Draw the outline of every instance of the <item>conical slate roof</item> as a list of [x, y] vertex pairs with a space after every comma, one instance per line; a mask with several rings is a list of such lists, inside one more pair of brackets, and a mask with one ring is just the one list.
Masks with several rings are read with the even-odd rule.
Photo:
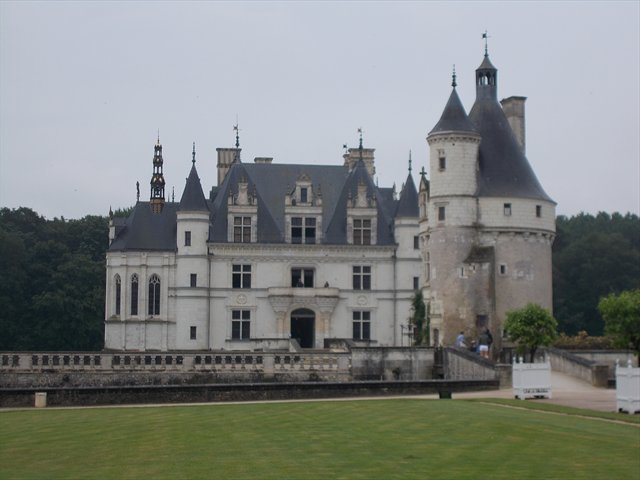
[[[505, 115], [497, 99], [497, 85], [484, 85], [478, 84], [476, 100], [469, 114], [469, 118], [473, 123], [481, 137], [481, 142], [479, 148], [479, 158], [478, 195], [488, 197], [508, 197], [536, 199], [553, 202], [541, 186], [513, 132]], [[486, 55], [485, 59], [477, 71], [490, 68], [495, 69]]]
[[453, 131], [476, 132], [475, 127], [469, 119], [455, 88], [454, 87], [440, 119], [434, 128], [429, 133], [429, 135], [440, 132], [449, 131]]
[[417, 218], [419, 216], [418, 195], [411, 173], [409, 173], [406, 181], [400, 195], [395, 216], [396, 218], [401, 217]]
[[186, 185], [179, 205], [179, 211], [209, 211], [197, 171], [194, 162], [193, 164], [190, 173], [186, 181]]

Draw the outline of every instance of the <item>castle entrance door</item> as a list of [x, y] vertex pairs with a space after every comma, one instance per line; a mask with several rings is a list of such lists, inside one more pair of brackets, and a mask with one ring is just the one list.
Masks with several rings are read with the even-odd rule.
[[291, 338], [295, 338], [302, 348], [314, 348], [315, 332], [315, 313], [311, 310], [302, 308], [295, 310], [291, 313], [291, 321], [290, 330]]

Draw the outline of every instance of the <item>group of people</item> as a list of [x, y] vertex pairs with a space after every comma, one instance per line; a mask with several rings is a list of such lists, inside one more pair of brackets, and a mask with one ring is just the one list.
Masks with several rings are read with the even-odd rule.
[[480, 354], [484, 358], [490, 358], [490, 354], [489, 354], [493, 340], [492, 334], [487, 327], [479, 336], [477, 342], [473, 340], [467, 345], [464, 331], [460, 331], [459, 335], [456, 337], [455, 346], [462, 348], [467, 348], [471, 351]]

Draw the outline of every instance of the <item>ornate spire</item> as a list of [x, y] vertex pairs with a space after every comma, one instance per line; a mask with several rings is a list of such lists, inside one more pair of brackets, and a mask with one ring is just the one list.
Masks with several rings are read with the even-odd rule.
[[239, 136], [239, 130], [240, 132], [239, 126], [238, 119], [236, 119], [236, 123], [233, 127], [233, 131], [234, 130], [236, 135], [235, 136], [236, 138], [235, 147], [238, 148], [240, 147]]
[[139, 181], [136, 181], [136, 202], [139, 202], [140, 196], [140, 186]]
[[408, 169], [408, 170], [410, 174], [412, 170], [412, 153], [410, 148], [409, 154]]
[[456, 88], [457, 84], [456, 79], [456, 75], [455, 64], [453, 65], [452, 80], [452, 87], [455, 88]]
[[153, 213], [159, 213], [162, 211], [165, 201], [165, 182], [163, 174], [163, 167], [162, 146], [159, 142], [159, 137], [158, 142], [154, 147], [153, 168], [153, 172], [150, 184], [151, 192], [150, 201]]
[[192, 164], [195, 165], [196, 159], [196, 153], [195, 146], [195, 142], [193, 142], [192, 157]]
[[359, 161], [363, 161], [363, 133], [362, 128], [358, 128], [359, 138]]

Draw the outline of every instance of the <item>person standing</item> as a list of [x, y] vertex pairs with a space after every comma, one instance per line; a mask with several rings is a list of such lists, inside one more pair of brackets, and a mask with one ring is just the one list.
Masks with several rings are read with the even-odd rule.
[[457, 347], [464, 348], [466, 347], [465, 342], [465, 338], [463, 330], [462, 332], [461, 330], [459, 334], [456, 338], [455, 345]]

